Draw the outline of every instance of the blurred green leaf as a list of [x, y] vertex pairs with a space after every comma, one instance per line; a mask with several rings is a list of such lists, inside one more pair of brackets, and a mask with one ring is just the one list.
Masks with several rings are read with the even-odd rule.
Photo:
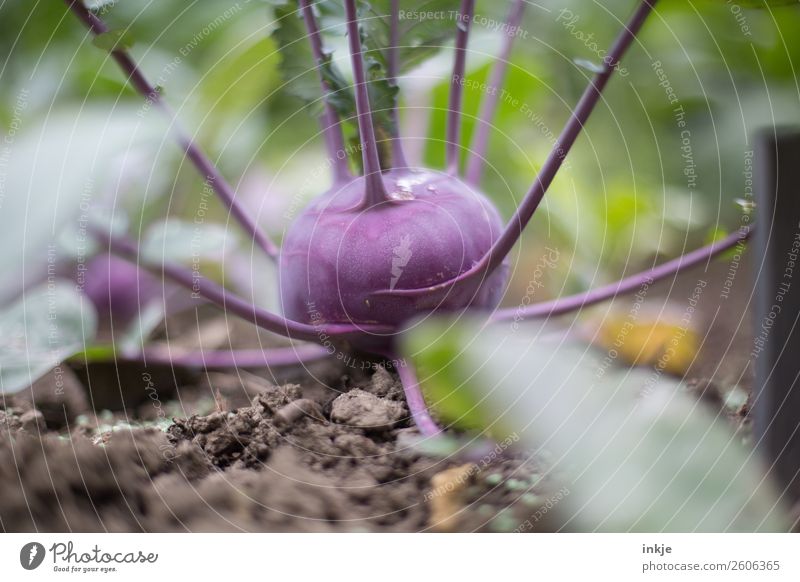
[[101, 49], [111, 52], [118, 50], [127, 50], [134, 46], [135, 40], [132, 33], [126, 29], [113, 29], [95, 36], [92, 40], [92, 44]]
[[15, 303], [0, 313], [0, 393], [11, 393], [27, 387], [62, 361], [84, 349], [93, 338], [96, 330], [97, 318], [91, 302], [84, 299], [70, 282], [55, 280], [47, 284], [28, 291]]
[[273, 38], [253, 35], [246, 41], [241, 40], [237, 34], [236, 41], [241, 43], [222, 56], [216, 55], [200, 88], [209, 102], [213, 104], [212, 119], [208, 122], [213, 125], [222, 125], [228, 115], [249, 115], [264, 98], [266, 94], [278, 87], [280, 54]]
[[514, 330], [508, 325], [491, 325], [466, 319], [425, 321], [408, 332], [406, 351], [418, 365], [423, 389], [436, 410], [449, 419], [478, 423], [497, 438], [517, 433], [530, 448], [550, 451], [554, 469], [566, 473], [570, 494], [558, 508], [571, 528], [611, 531], [788, 531], [786, 512], [753, 451], [743, 447], [737, 436], [721, 421], [681, 389], [681, 384], [654, 371], [608, 367], [593, 349], [562, 334], [535, 327]]
[[737, 0], [737, 3], [744, 7], [755, 8], [761, 8], [785, 6], [799, 3], [799, 0]]
[[710, 244], [723, 239], [731, 233], [728, 230], [722, 227], [718, 226], [714, 226], [709, 229], [706, 233], [705, 238], [705, 244]]
[[83, 349], [73, 354], [70, 359], [75, 362], [80, 363], [107, 362], [116, 360], [117, 354], [117, 349], [111, 344], [98, 344], [94, 345], [90, 345]]
[[213, 223], [184, 221], [179, 219], [168, 219], [150, 226], [142, 241], [141, 254], [144, 261], [157, 265], [166, 262], [174, 262], [186, 264], [199, 268], [200, 263], [206, 261], [221, 263], [225, 253], [234, 250], [237, 245], [237, 236], [223, 225]]
[[0, 267], [4, 275], [0, 288], [0, 302], [10, 300], [25, 287], [39, 282], [48, 270], [48, 248], [56, 255], [67, 229], [80, 240], [85, 256], [89, 254], [91, 237], [87, 230], [93, 214], [92, 207], [108, 195], [109, 180], [120, 167], [112, 162], [128, 152], [136, 145], [152, 139], [159, 130], [152, 119], [138, 118], [135, 109], [120, 106], [113, 108], [95, 106], [90, 109], [64, 109], [30, 125], [24, 125], [5, 142], [5, 158], [8, 164], [0, 192], [0, 241], [5, 249], [15, 249], [0, 256]]
[[163, 322], [166, 315], [166, 306], [164, 302], [160, 301], [151, 301], [142, 308], [134, 319], [128, 326], [121, 338], [116, 340], [117, 348], [123, 353], [137, 353], [146, 343], [153, 331]]

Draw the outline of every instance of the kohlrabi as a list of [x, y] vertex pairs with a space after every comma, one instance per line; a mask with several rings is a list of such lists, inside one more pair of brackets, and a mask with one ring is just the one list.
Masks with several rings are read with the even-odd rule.
[[[400, 0], [299, 1], [297, 5], [276, 2], [277, 38], [284, 61], [288, 90], [317, 111], [333, 173], [332, 185], [300, 214], [288, 230], [281, 250], [256, 226], [256, 222], [238, 203], [233, 189], [186, 131], [181, 130], [158, 89], [149, 82], [124, 46], [113, 46], [110, 53], [137, 91], [167, 116], [180, 148], [257, 246], [278, 262], [283, 317], [265, 310], [177, 264], [150, 265], [197, 296], [266, 329], [293, 339], [318, 343], [329, 353], [354, 347], [383, 356], [398, 357], [396, 337], [411, 318], [436, 312], [469, 309], [494, 310], [504, 292], [508, 276], [506, 258], [530, 220], [594, 108], [613, 73], [658, 0], [642, 0], [603, 59], [517, 211], [505, 225], [479, 187], [489, 130], [515, 35], [507, 35], [489, 80], [495, 88], [484, 101], [464, 179], [460, 173], [462, 83], [474, 0], [454, 2], [451, 21], [441, 20], [432, 27], [414, 27], [400, 19]], [[455, 36], [455, 55], [445, 136], [446, 164], [442, 169], [408, 167], [398, 126], [396, 77], [407, 63], [413, 64], [449, 38]], [[494, 311], [491, 317], [498, 320], [544, 317], [583, 307], [636, 288], [644, 281], [667, 277], [733, 246], [750, 235], [745, 228], [720, 241], [658, 267], [603, 288], [522, 309]], [[439, 430], [428, 414], [412, 368], [400, 366], [399, 371], [414, 420], [425, 435]], [[346, 30], [352, 68], [352, 83], [337, 69], [324, 39]], [[95, 36], [108, 33], [105, 24], [79, 0], [64, 0]], [[140, 251], [131, 240], [97, 233], [114, 254], [136, 260]], [[513, 0], [507, 26], [519, 25], [525, 1]], [[297, 360], [321, 355], [318, 350], [296, 352]], [[269, 365], [273, 354], [264, 350], [259, 359]], [[403, 9], [420, 9], [425, 3], [404, 3]], [[345, 138], [345, 129], [356, 130], [354, 139]], [[311, 72], [319, 77], [311, 84], [305, 74]], [[286, 353], [275, 354], [275, 361], [285, 361]], [[320, 29], [320, 15], [328, 25]], [[360, 159], [349, 159], [354, 150]]]
[[[372, 323], [399, 325], [421, 313], [414, 301], [401, 296], [383, 296], [375, 294], [385, 289], [415, 289], [445, 283], [468, 270], [488, 252], [502, 230], [502, 224], [495, 208], [482, 194], [454, 176], [424, 170], [394, 169], [378, 175], [381, 181], [377, 195], [369, 189], [376, 187], [362, 177], [352, 179], [317, 198], [294, 222], [285, 236], [280, 258], [281, 296], [285, 315], [296, 321], [310, 322], [320, 318], [326, 322], [361, 324]], [[472, 296], [465, 298], [454, 295], [431, 305], [429, 309], [456, 310], [471, 306], [489, 309], [497, 306], [505, 289], [508, 269], [500, 268], [487, 277]]]
[[136, 264], [107, 253], [102, 253], [91, 259], [82, 270], [82, 288], [84, 293], [93, 303], [102, 322], [121, 328], [125, 327], [133, 321], [148, 304], [161, 299], [161, 286], [153, 275], [139, 268]]

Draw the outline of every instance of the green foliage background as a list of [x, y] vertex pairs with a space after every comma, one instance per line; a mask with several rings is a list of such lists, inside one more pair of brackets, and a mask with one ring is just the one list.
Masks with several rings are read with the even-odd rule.
[[[743, 196], [745, 154], [753, 148], [752, 137], [761, 126], [796, 122], [800, 117], [800, 95], [795, 64], [800, 62], [800, 9], [795, 5], [752, 9], [724, 0], [664, 0], [623, 63], [629, 75], [615, 78], [570, 157], [568, 167], [557, 180], [525, 238], [513, 291], [523, 288], [543, 246], [557, 247], [565, 258], [547, 280], [547, 294], [552, 295], [613, 279], [660, 255], [673, 256], [738, 225], [741, 210], [734, 201]], [[133, 53], [173, 107], [233, 183], [246, 190], [270, 230], [279, 238], [290, 213], [326, 186], [321, 138], [312, 111], [283, 89], [279, 66], [282, 57], [270, 35], [275, 27], [272, 2], [195, 0], [180, 3], [137, 0], [93, 1], [109, 25], [134, 40]], [[591, 73], [581, 62], [598, 62], [591, 42], [606, 48], [636, 3], [631, 0], [544, 2], [529, 7], [513, 55], [504, 99], [493, 132], [484, 187], [507, 218], [528, 188]], [[20, 91], [28, 95], [22, 118], [27, 127], [60, 111], [79, 113], [91, 108], [142, 104], [106, 53], [91, 43], [84, 29], [59, 2], [15, 2], [0, 7], [1, 127], [12, 126]], [[442, 168], [444, 123], [451, 53], [446, 49], [401, 79], [402, 130], [427, 126], [427, 140], [415, 129], [408, 147], [419, 150], [426, 164]], [[202, 184], [168, 140], [162, 141], [152, 162], [141, 168], [143, 180], [121, 186], [128, 207], [145, 222], [156, 216], [189, 214]], [[484, 81], [501, 38], [492, 22], [502, 22], [508, 3], [478, 1], [468, 60], [470, 80]], [[680, 128], [652, 63], [659, 61], [685, 113], [697, 179], [695, 190], [688, 189]], [[465, 89], [464, 146], [468, 146], [482, 91]], [[336, 62], [347, 58], [343, 43], [332, 46]]]

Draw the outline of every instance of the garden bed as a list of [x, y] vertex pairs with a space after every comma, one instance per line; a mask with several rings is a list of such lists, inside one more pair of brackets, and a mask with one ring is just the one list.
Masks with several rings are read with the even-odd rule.
[[[87, 371], [79, 367], [61, 370], [62, 394], [54, 398], [56, 375], [48, 375], [35, 386], [40, 411], [31, 406], [29, 391], [7, 398], [0, 414], [0, 524], [5, 531], [512, 531], [548, 531], [562, 527], [551, 509], [564, 491], [557, 475], [548, 470], [547, 453], [492, 448], [473, 456], [420, 444], [416, 428], [411, 424], [397, 375], [381, 366], [348, 367], [334, 358], [304, 368], [289, 368], [280, 373], [232, 371], [202, 372], [126, 364]], [[730, 379], [741, 375], [742, 358], [738, 357], [748, 340], [747, 318], [733, 317], [744, 311], [749, 297], [742, 284], [737, 294], [726, 300], [726, 317], [717, 317], [719, 301], [709, 293], [701, 304], [706, 336], [686, 386], [729, 417], [747, 438], [747, 404], [726, 404], [720, 396]], [[237, 323], [237, 329], [220, 335], [225, 320], [211, 317], [198, 333], [252, 342], [254, 332]], [[196, 320], [175, 322], [168, 328], [188, 343]], [[690, 275], [676, 287], [658, 286], [658, 290], [676, 299], [696, 281]], [[719, 263], [709, 284], [724, 278], [727, 266]], [[86, 395], [86, 384], [92, 384], [96, 413]]]

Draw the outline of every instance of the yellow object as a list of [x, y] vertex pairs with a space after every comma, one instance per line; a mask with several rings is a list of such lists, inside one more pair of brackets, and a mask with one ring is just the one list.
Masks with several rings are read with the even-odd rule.
[[700, 343], [698, 335], [691, 327], [686, 318], [680, 319], [666, 316], [656, 320], [635, 319], [629, 316], [616, 316], [612, 315], [604, 319], [596, 336], [596, 343], [608, 351], [608, 356], [622, 364], [634, 366], [651, 366], [661, 371], [680, 376], [685, 374], [697, 355]]
[[469, 463], [463, 465], [445, 470], [434, 475], [431, 479], [431, 490], [424, 496], [430, 504], [429, 526], [435, 531], [440, 532], [451, 532], [456, 530], [459, 518], [458, 514], [463, 507], [462, 493], [478, 470], [477, 464]]

